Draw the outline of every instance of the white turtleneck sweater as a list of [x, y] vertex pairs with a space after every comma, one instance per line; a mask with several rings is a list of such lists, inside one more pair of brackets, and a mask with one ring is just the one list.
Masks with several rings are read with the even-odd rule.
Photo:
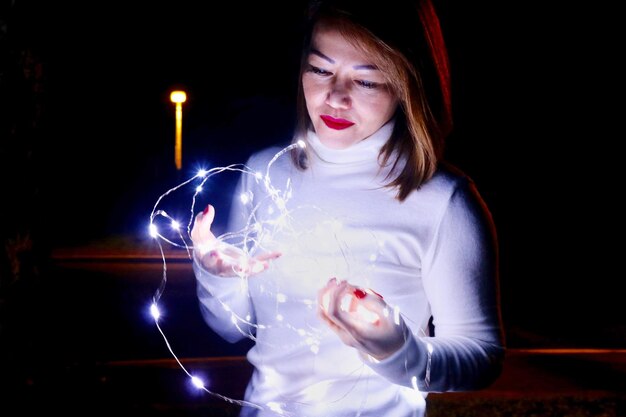
[[[194, 260], [201, 310], [207, 323], [225, 339], [233, 342], [245, 337], [254, 337], [255, 343], [246, 356], [255, 369], [244, 399], [254, 405], [242, 407], [242, 416], [338, 417], [342, 416], [395, 417], [424, 416], [426, 393], [481, 389], [498, 377], [504, 351], [499, 310], [496, 243], [492, 220], [472, 181], [458, 172], [440, 168], [434, 177], [400, 203], [395, 197], [396, 190], [384, 187], [388, 168], [380, 170], [377, 159], [380, 150], [389, 137], [394, 126], [390, 122], [370, 137], [341, 151], [324, 146], [312, 131], [305, 140], [309, 148], [309, 169], [297, 171], [287, 153], [276, 159], [268, 170], [272, 193], [263, 179], [270, 161], [281, 148], [266, 149], [252, 156], [246, 165], [263, 176], [243, 174], [239, 190], [252, 199], [244, 204], [235, 196], [229, 230], [236, 232], [248, 225], [254, 227], [246, 242], [259, 252], [277, 250], [283, 255], [272, 262], [269, 269], [247, 279], [212, 276]], [[317, 315], [317, 292], [331, 277], [377, 291], [392, 308], [399, 312], [411, 332], [402, 348], [390, 357], [377, 363], [342, 342]], [[430, 335], [428, 323], [432, 314], [436, 334]]]

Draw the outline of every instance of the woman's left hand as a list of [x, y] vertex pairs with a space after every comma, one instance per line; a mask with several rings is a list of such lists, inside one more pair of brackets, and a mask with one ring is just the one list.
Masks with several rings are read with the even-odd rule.
[[341, 339], [347, 345], [355, 348], [363, 353], [371, 356], [378, 360], [388, 357], [401, 348], [405, 342], [406, 332], [406, 326], [404, 322], [383, 299], [380, 295], [369, 289], [362, 289], [351, 285], [345, 281], [339, 281], [333, 277], [318, 293], [319, 315]]

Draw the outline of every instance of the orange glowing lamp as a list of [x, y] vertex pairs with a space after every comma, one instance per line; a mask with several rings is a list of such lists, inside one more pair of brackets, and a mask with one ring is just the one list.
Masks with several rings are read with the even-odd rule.
[[173, 104], [174, 102], [176, 106], [175, 117], [176, 122], [175, 133], [175, 165], [177, 170], [182, 170], [182, 105], [186, 100], [186, 92], [178, 90], [176, 91], [172, 91], [170, 95], [170, 99]]

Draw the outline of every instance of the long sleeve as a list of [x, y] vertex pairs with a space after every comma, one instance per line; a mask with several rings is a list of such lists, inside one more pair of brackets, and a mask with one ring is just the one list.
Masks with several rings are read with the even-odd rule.
[[202, 315], [207, 324], [222, 337], [226, 340], [233, 343], [253, 334], [255, 318], [245, 279], [237, 278], [226, 278], [213, 275], [206, 271], [194, 257], [193, 268], [197, 281], [197, 294]]
[[[355, 404], [367, 404], [362, 415], [400, 417], [423, 415], [426, 393], [480, 389], [493, 381], [499, 374], [504, 351], [498, 294], [497, 244], [492, 219], [469, 178], [442, 167], [433, 177], [401, 202], [396, 199], [396, 190], [385, 187], [391, 165], [381, 171], [377, 157], [390, 132], [390, 127], [345, 150], [326, 148], [312, 135], [307, 142], [310, 148], [308, 170], [297, 170], [287, 156], [278, 158], [281, 148], [265, 149], [249, 159], [232, 203], [228, 229], [236, 242], [251, 253], [280, 251], [281, 256], [271, 262], [268, 269], [244, 281], [211, 276], [196, 265], [198, 293], [207, 323], [226, 338], [233, 341], [254, 330], [255, 342], [246, 355], [254, 370], [245, 399], [258, 404], [274, 403], [297, 416], [355, 415]], [[330, 277], [339, 277], [358, 287], [373, 289], [402, 316], [406, 325], [406, 343], [398, 352], [382, 361], [372, 363], [354, 348], [345, 344], [318, 315], [316, 298]], [[434, 316], [435, 333], [428, 331], [428, 319]], [[253, 323], [240, 330], [242, 318]]]
[[423, 284], [434, 320], [435, 336], [410, 335], [402, 348], [392, 356], [380, 362], [369, 364], [374, 370], [394, 383], [407, 386], [416, 386], [421, 391], [441, 392], [480, 389], [492, 383], [500, 374], [504, 351], [504, 337], [502, 332], [499, 302], [497, 243], [491, 216], [470, 180], [460, 182], [451, 195], [422, 264]]
[[[231, 277], [222, 277], [214, 275], [207, 271], [194, 255], [193, 268], [197, 281], [197, 294], [202, 315], [206, 323], [224, 339], [234, 343], [244, 338], [255, 334], [256, 319], [252, 302], [249, 294], [247, 278]], [[237, 204], [239, 195], [252, 187], [254, 182], [251, 175], [242, 172], [233, 200], [227, 228], [229, 232], [240, 232], [244, 227], [243, 221], [248, 216], [243, 205]], [[242, 241], [236, 239], [228, 242], [239, 246]]]

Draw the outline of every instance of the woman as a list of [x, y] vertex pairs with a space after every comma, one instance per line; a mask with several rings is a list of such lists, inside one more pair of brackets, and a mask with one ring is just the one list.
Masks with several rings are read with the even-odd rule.
[[[247, 355], [255, 370], [244, 397], [253, 407], [243, 407], [242, 416], [424, 416], [426, 393], [486, 388], [498, 377], [505, 350], [499, 307], [497, 245], [492, 219], [470, 178], [442, 163], [443, 142], [451, 127], [449, 80], [446, 52], [435, 11], [428, 0], [417, 4], [390, 0], [384, 9], [372, 10], [356, 0], [314, 2], [311, 10], [301, 69], [297, 131], [291, 158], [280, 157], [280, 148], [266, 149], [252, 156], [246, 166], [265, 175], [242, 175], [239, 192], [247, 198], [233, 203], [229, 229], [233, 233], [218, 239], [209, 231], [214, 214], [211, 206], [197, 216], [192, 233], [199, 301], [206, 322], [229, 342], [250, 336], [256, 342]], [[239, 236], [238, 243], [225, 238]]]

